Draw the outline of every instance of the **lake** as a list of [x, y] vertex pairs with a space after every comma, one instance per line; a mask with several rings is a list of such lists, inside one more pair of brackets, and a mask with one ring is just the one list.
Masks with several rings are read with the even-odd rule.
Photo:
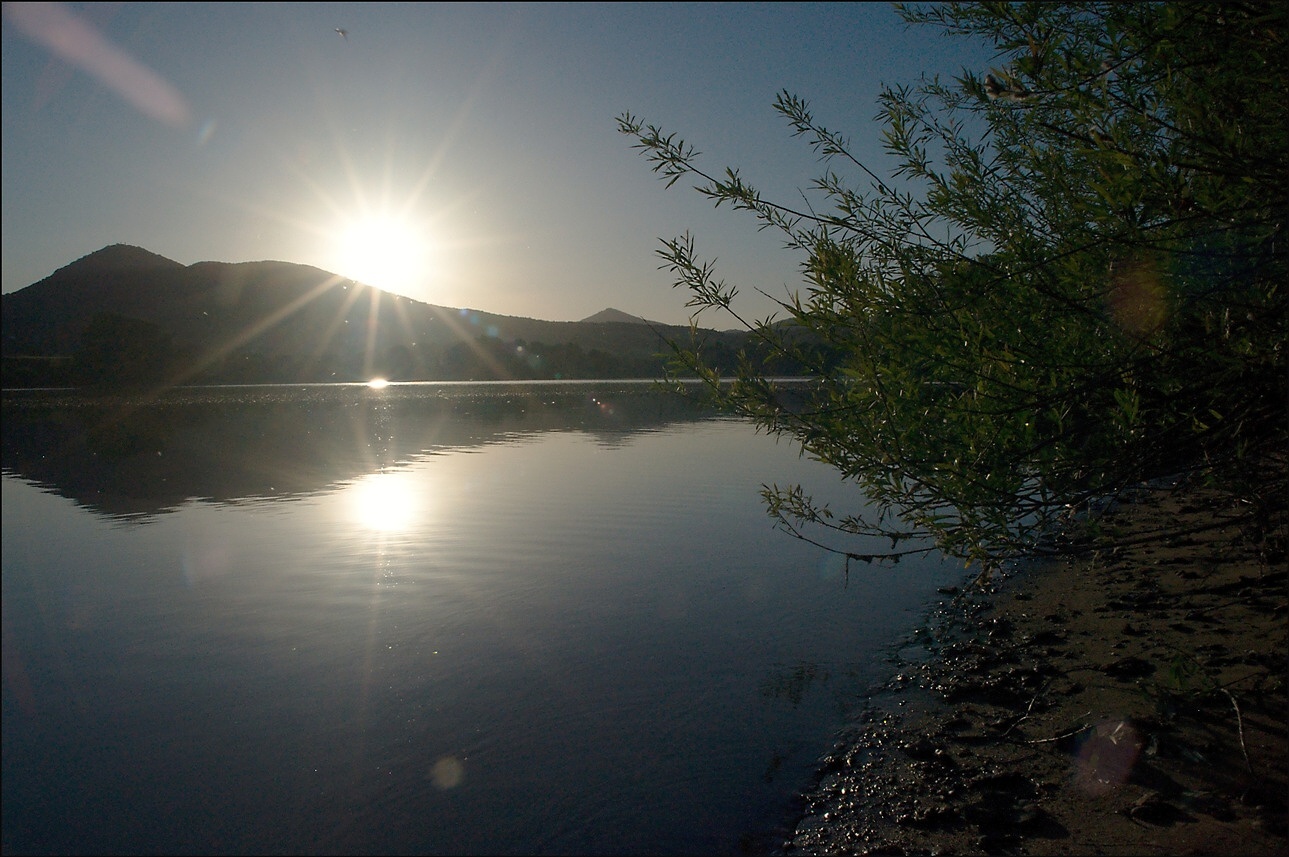
[[961, 564], [933, 559], [845, 571], [839, 557], [773, 529], [757, 491], [762, 483], [798, 483], [853, 510], [863, 497], [790, 445], [640, 383], [326, 386], [181, 389], [150, 398], [5, 391], [3, 422], [3, 844], [5, 853], [132, 853], [709, 854], [765, 851], [863, 691], [886, 677], [893, 649], [927, 613], [939, 587], [964, 580]]

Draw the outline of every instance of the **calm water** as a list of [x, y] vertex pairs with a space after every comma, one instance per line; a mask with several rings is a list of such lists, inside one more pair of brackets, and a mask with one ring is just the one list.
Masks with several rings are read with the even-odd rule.
[[726, 853], [763, 848], [864, 687], [884, 677], [889, 648], [919, 620], [940, 586], [964, 577], [956, 563], [905, 563], [890, 570], [853, 569], [847, 582], [836, 559], [772, 529], [756, 492], [761, 483], [801, 481], [822, 495], [858, 502], [827, 470], [740, 421], [714, 418], [639, 385], [587, 385], [238, 388], [178, 391], [150, 403], [6, 393], [3, 424], [3, 843], [5, 852], [243, 853]]

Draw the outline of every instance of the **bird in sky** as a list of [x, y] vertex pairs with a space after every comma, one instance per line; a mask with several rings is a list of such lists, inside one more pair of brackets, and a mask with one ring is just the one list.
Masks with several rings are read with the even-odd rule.
[[342, 28], [335, 28], [335, 32], [342, 37], [346, 42], [348, 37], [347, 30]]

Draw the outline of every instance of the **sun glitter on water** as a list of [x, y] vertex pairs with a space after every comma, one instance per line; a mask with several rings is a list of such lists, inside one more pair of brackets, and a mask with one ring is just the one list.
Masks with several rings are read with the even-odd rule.
[[403, 531], [411, 527], [423, 512], [420, 497], [413, 490], [407, 475], [402, 473], [381, 473], [372, 475], [357, 483], [351, 490], [350, 507], [354, 519], [365, 528], [385, 532]]

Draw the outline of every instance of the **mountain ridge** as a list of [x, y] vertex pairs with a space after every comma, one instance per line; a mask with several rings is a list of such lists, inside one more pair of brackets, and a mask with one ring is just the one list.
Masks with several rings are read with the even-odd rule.
[[[378, 375], [395, 380], [500, 380], [510, 378], [611, 377], [662, 377], [669, 340], [688, 341], [689, 327], [658, 324], [610, 307], [581, 321], [551, 321], [434, 305], [384, 291], [309, 265], [277, 261], [180, 263], [132, 244], [113, 244], [78, 259], [34, 284], [0, 297], [5, 386], [28, 386], [27, 371], [55, 360], [85, 362], [88, 336], [106, 363], [125, 359], [127, 349], [147, 340], [176, 383], [359, 381]], [[746, 334], [702, 330], [708, 352], [732, 360]], [[104, 365], [97, 381], [111, 383], [111, 365]]]
[[613, 307], [609, 307], [585, 318], [581, 319], [581, 323], [627, 323], [660, 326], [661, 323], [647, 320], [642, 317], [629, 314]]
[[[333, 277], [364, 285], [308, 264], [269, 259], [254, 261], [229, 262], [214, 260], [201, 260], [187, 265], [136, 245], [114, 243], [85, 255], [59, 268], [44, 278], [8, 294], [17, 294], [37, 285], [56, 279], [63, 272], [90, 264], [103, 269], [121, 271], [145, 268], [179, 270], [189, 270], [217, 267], [224, 269], [255, 266], [265, 268], [279, 265], [283, 268], [308, 269], [328, 277]], [[677, 328], [684, 326], [654, 321], [609, 306], [602, 310], [582, 319], [574, 321], [547, 320], [489, 312], [488, 315], [550, 322], [555, 324], [570, 323], [628, 323]], [[384, 294], [431, 306], [439, 306], [391, 292], [381, 290]], [[471, 308], [444, 307], [440, 308], [463, 312], [485, 312]]]

